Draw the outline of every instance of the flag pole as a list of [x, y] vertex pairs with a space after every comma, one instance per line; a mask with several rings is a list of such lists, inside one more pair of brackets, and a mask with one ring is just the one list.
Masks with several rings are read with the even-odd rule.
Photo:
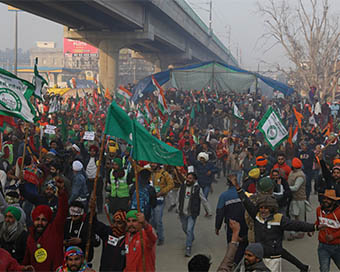
[[95, 180], [94, 180], [92, 193], [90, 199], [90, 203], [91, 201], [95, 202], [91, 204], [93, 204], [90, 208], [90, 214], [89, 221], [88, 234], [86, 246], [85, 257], [86, 261], [88, 261], [89, 252], [91, 241], [91, 233], [92, 229], [93, 219], [95, 213], [96, 203], [96, 187], [98, 180], [100, 172], [101, 164], [103, 156], [104, 146], [105, 146], [106, 134], [104, 134], [102, 140], [100, 150], [99, 159], [96, 172]]
[[23, 177], [23, 173], [24, 163], [26, 152], [28, 138], [28, 134], [29, 128], [27, 127], [27, 123], [25, 123], [25, 129], [24, 127], [25, 133], [24, 146], [23, 151], [22, 160], [20, 168], [20, 179], [24, 178]]
[[43, 132], [43, 128], [44, 127], [40, 126], [40, 130], [39, 133], [40, 131], [39, 144], [39, 162], [41, 162], [42, 156], [42, 144]]
[[[139, 214], [141, 212], [140, 207], [139, 189], [138, 177], [138, 173], [137, 164], [135, 160], [133, 160], [132, 164], [134, 169], [135, 179], [136, 196], [137, 204], [137, 210]], [[141, 248], [142, 253], [143, 271], [145, 272], [146, 270], [146, 266], [144, 250], [144, 241], [142, 233], [142, 230], [140, 230], [140, 234]]]

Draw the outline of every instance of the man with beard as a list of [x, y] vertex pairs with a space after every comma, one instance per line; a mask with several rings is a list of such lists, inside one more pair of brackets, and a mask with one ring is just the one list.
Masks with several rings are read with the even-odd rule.
[[22, 196], [28, 201], [37, 206], [40, 205], [46, 205], [50, 207], [53, 213], [53, 217], [56, 214], [58, 206], [58, 199], [55, 194], [57, 189], [55, 181], [51, 180], [49, 180], [45, 185], [45, 190], [44, 188], [43, 194], [36, 194], [33, 192], [29, 190], [22, 184], [20, 184], [20, 188]]
[[340, 215], [340, 208], [337, 201], [339, 201], [340, 197], [336, 197], [336, 193], [335, 190], [325, 190], [325, 193], [322, 195], [321, 206], [318, 207], [316, 211], [317, 217], [317, 224], [323, 224], [327, 226], [325, 229], [319, 232], [318, 241], [319, 239], [318, 253], [320, 268], [320, 272], [330, 272], [330, 263], [331, 259], [333, 260], [338, 269], [340, 269], [340, 225], [339, 221]]
[[85, 257], [83, 252], [80, 248], [75, 246], [70, 246], [72, 247], [68, 247], [65, 253], [63, 265], [57, 268], [56, 272], [85, 272], [95, 272], [95, 270], [89, 268], [85, 260]]
[[[236, 182], [238, 181], [234, 178], [230, 180], [236, 188], [239, 196], [243, 204], [250, 216], [254, 221], [255, 242], [262, 244], [264, 251], [264, 261], [268, 268], [274, 271], [280, 271], [281, 261], [281, 257], [293, 263], [298, 261], [295, 257], [289, 254], [282, 246], [283, 235], [284, 231], [290, 231], [311, 232], [320, 230], [325, 227], [322, 223], [321, 225], [291, 220], [283, 214], [277, 212], [278, 210], [278, 204], [274, 197], [269, 195], [264, 195], [258, 198], [255, 206]], [[299, 266], [300, 271], [308, 271], [309, 267], [310, 266], [301, 264]]]
[[19, 222], [21, 215], [21, 211], [16, 207], [12, 206], [8, 206], [4, 213], [5, 218], [4, 222], [0, 226], [0, 247], [8, 251], [12, 256], [14, 258], [20, 263], [21, 263], [24, 257], [25, 252], [26, 242], [28, 234], [23, 224]]
[[49, 172], [50, 174], [47, 178], [46, 180], [52, 180], [56, 181], [57, 178], [63, 180], [65, 189], [69, 197], [71, 195], [72, 185], [71, 181], [64, 176], [61, 172], [61, 164], [58, 162], [55, 161], [50, 164], [50, 168]]
[[[145, 221], [144, 214], [140, 213], [136, 210], [131, 210], [126, 214], [127, 222], [127, 233], [125, 238], [126, 260], [126, 267], [124, 271], [128, 272], [133, 271], [155, 271], [155, 260], [156, 262], [155, 248], [157, 237], [152, 227], [149, 223]], [[141, 245], [141, 234], [143, 238], [143, 251]], [[144, 254], [144, 257], [141, 255]]]
[[191, 254], [191, 249], [194, 238], [194, 231], [196, 220], [200, 213], [200, 209], [201, 203], [205, 209], [208, 214], [212, 214], [210, 206], [207, 200], [203, 194], [203, 192], [199, 185], [197, 181], [197, 176], [193, 173], [188, 173], [185, 183], [181, 185], [178, 194], [177, 199], [179, 216], [182, 226], [182, 228], [187, 237], [186, 238], [186, 251], [185, 256], [190, 258]]
[[340, 197], [340, 166], [338, 165], [333, 166], [333, 167], [332, 171], [329, 170], [327, 166], [325, 161], [322, 158], [323, 156], [321, 151], [318, 155], [322, 172], [322, 175], [325, 181], [321, 183], [317, 184], [319, 185], [319, 192], [317, 193], [322, 194], [325, 190], [326, 189], [333, 189], [336, 191], [336, 195]]
[[[82, 203], [78, 201], [73, 201], [69, 206], [69, 216], [66, 221], [64, 228], [64, 243], [65, 247], [74, 246], [78, 246], [84, 251], [86, 250], [86, 246], [88, 237], [89, 221], [89, 214], [85, 213], [84, 207]], [[99, 246], [100, 242], [99, 237], [95, 235], [95, 232], [91, 232], [91, 241], [87, 260], [89, 264], [92, 261], [94, 253], [94, 246]]]
[[64, 228], [68, 208], [67, 195], [64, 189], [64, 186], [62, 182], [57, 182], [56, 186], [58, 187], [58, 210], [53, 222], [52, 219], [52, 211], [50, 207], [46, 205], [40, 205], [35, 208], [32, 213], [33, 226], [30, 228], [26, 246], [25, 256], [23, 262], [24, 265], [33, 265], [36, 271], [55, 271], [55, 269], [63, 263], [63, 250]]
[[99, 271], [123, 271], [125, 267], [125, 239], [124, 241], [126, 230], [126, 212], [121, 210], [115, 212], [113, 216], [113, 221], [111, 226], [108, 226], [103, 223], [99, 221], [95, 220], [94, 225], [94, 232], [102, 239], [103, 243], [100, 265]]

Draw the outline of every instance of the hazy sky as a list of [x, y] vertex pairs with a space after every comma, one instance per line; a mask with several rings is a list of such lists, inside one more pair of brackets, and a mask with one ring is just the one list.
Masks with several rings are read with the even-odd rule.
[[[228, 48], [228, 37], [230, 32], [231, 41], [230, 48], [234, 56], [237, 57], [237, 48], [239, 48], [241, 59], [241, 63], [244, 68], [256, 70], [260, 63], [260, 69], [266, 69], [266, 65], [263, 61], [271, 63], [288, 62], [279, 46], [264, 54], [263, 43], [258, 39], [264, 34], [264, 20], [257, 11], [257, 2], [262, 0], [213, 0], [213, 31], [222, 41]], [[63, 27], [58, 24], [25, 12], [19, 12], [19, 47], [25, 50], [34, 47], [35, 41], [56, 41], [58, 47], [62, 47]], [[0, 49], [10, 48], [14, 48], [14, 13], [7, 10], [7, 5], [0, 3], [0, 38]], [[187, 0], [204, 21], [208, 24], [209, 12], [209, 0]], [[330, 0], [331, 6], [331, 13], [340, 13], [340, 0]], [[288, 0], [294, 4], [297, 0]]]

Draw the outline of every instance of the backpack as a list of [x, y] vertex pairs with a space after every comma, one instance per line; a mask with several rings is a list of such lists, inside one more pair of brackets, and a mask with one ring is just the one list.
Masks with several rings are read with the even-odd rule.
[[[140, 208], [141, 212], [145, 214], [150, 210], [150, 200], [149, 191], [146, 185], [145, 187], [140, 186], [139, 189]], [[132, 209], [137, 209], [137, 204], [136, 191], [134, 191], [132, 199], [131, 208]]]

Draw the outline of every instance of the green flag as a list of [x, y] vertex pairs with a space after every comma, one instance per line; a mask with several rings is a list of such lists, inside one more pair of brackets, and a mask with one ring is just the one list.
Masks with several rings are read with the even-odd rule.
[[141, 125], [135, 120], [133, 120], [119, 107], [115, 101], [113, 101], [108, 110], [106, 121], [105, 134], [123, 139], [130, 144], [133, 144], [133, 158], [136, 160], [142, 160], [150, 162], [179, 166], [183, 166], [183, 155], [181, 151], [166, 144], [153, 136]]
[[236, 119], [244, 120], [244, 118], [238, 108], [236, 104], [233, 102], [233, 113], [234, 117], [238, 118]]
[[194, 120], [195, 118], [195, 105], [193, 105], [191, 111], [190, 116], [191, 120]]
[[33, 94], [35, 89], [33, 85], [27, 81], [19, 78], [13, 74], [5, 70], [0, 68], [0, 114], [10, 116], [16, 117], [28, 122], [34, 123], [38, 119], [34, 106], [31, 104], [30, 99]]
[[132, 136], [129, 135], [132, 133], [132, 121], [128, 115], [126, 114], [124, 110], [119, 107], [115, 101], [113, 101], [109, 107], [106, 119], [105, 134], [123, 139], [124, 140], [130, 144], [132, 144]]
[[169, 116], [165, 124], [164, 123], [161, 129], [161, 137], [163, 137], [167, 135], [170, 125], [171, 119], [171, 117]]
[[259, 123], [257, 127], [263, 134], [266, 140], [272, 149], [273, 150], [274, 150], [284, 141], [288, 138], [288, 132], [284, 126], [283, 123], [278, 115], [272, 107], [270, 107], [265, 114]]
[[161, 141], [155, 137], [150, 134], [144, 127], [134, 120], [133, 121], [133, 149], [132, 156], [135, 160], [139, 161], [139, 160], [157, 163], [168, 165], [179, 166], [183, 166], [183, 152]]
[[39, 74], [37, 66], [38, 62], [38, 58], [36, 58], [35, 61], [34, 71], [34, 75], [33, 78], [32, 83], [35, 87], [35, 89], [33, 95], [38, 98], [38, 99], [43, 100], [43, 92], [42, 94], [43, 87], [45, 84], [48, 85], [47, 81]]

